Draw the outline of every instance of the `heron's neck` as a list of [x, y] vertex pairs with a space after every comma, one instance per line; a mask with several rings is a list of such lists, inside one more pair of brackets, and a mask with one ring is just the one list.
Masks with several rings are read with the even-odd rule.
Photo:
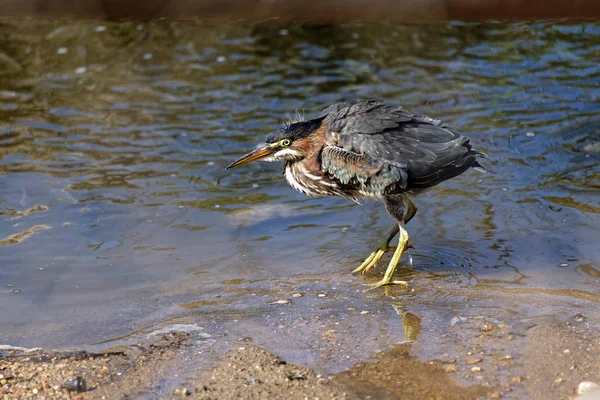
[[305, 163], [305, 159], [298, 161], [287, 161], [284, 168], [284, 175], [288, 183], [296, 190], [310, 196], [317, 196], [321, 195], [318, 190], [315, 183], [321, 178], [309, 172]]

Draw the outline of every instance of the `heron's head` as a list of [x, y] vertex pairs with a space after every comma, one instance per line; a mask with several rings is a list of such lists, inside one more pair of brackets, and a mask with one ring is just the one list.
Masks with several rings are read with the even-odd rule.
[[313, 150], [313, 140], [312, 135], [317, 132], [324, 118], [320, 118], [308, 121], [292, 123], [282, 128], [276, 130], [267, 136], [266, 143], [260, 146], [256, 149], [246, 154], [239, 159], [228, 166], [227, 169], [232, 168], [257, 160], [270, 161], [282, 161], [291, 162], [298, 161], [310, 155]]

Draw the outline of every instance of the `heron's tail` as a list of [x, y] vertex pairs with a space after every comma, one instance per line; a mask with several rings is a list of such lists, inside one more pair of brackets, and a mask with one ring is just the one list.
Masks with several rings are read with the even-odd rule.
[[485, 173], [487, 172], [487, 169], [477, 161], [480, 160], [489, 160], [489, 158], [487, 154], [475, 150], [471, 150], [470, 153], [475, 155], [477, 157], [476, 158], [471, 167], [476, 170], [480, 172]]

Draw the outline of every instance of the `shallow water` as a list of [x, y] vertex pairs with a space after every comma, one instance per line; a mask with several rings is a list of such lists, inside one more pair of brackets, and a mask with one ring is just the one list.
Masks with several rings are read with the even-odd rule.
[[[413, 339], [423, 330], [424, 343], [433, 343], [458, 315], [523, 321], [548, 315], [566, 317], [582, 310], [597, 318], [600, 299], [600, 141], [600, 86], [600, 25], [556, 23], [306, 26], [106, 23], [67, 21], [4, 21], [0, 61], [0, 344], [64, 348], [105, 343], [187, 317], [216, 332], [251, 336], [258, 343], [325, 371], [337, 371], [378, 348], [376, 342], [351, 347], [356, 337], [385, 336], [385, 343]], [[471, 171], [416, 198], [419, 213], [409, 225], [414, 268], [400, 268], [396, 275], [411, 282], [413, 291], [398, 287], [363, 293], [363, 284], [377, 280], [385, 265], [366, 277], [349, 274], [373, 249], [393, 223], [380, 204], [368, 203], [362, 207], [336, 198], [312, 199], [290, 189], [282, 177], [280, 165], [258, 163], [226, 172], [223, 167], [263, 140], [266, 133], [297, 111], [311, 118], [331, 102], [359, 97], [381, 97], [442, 120], [471, 137], [475, 147], [491, 156], [488, 174]], [[344, 355], [322, 349], [312, 334], [328, 324], [345, 333], [350, 343]], [[435, 348], [421, 345], [421, 356], [435, 356]], [[291, 304], [273, 303], [291, 297]], [[315, 317], [324, 324], [312, 328]]]

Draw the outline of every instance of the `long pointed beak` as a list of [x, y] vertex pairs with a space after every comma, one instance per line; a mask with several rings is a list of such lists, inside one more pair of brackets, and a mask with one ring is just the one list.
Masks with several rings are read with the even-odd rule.
[[267, 157], [274, 153], [276, 151], [267, 145], [260, 147], [253, 151], [245, 155], [225, 168], [228, 169], [233, 168], [247, 163]]

